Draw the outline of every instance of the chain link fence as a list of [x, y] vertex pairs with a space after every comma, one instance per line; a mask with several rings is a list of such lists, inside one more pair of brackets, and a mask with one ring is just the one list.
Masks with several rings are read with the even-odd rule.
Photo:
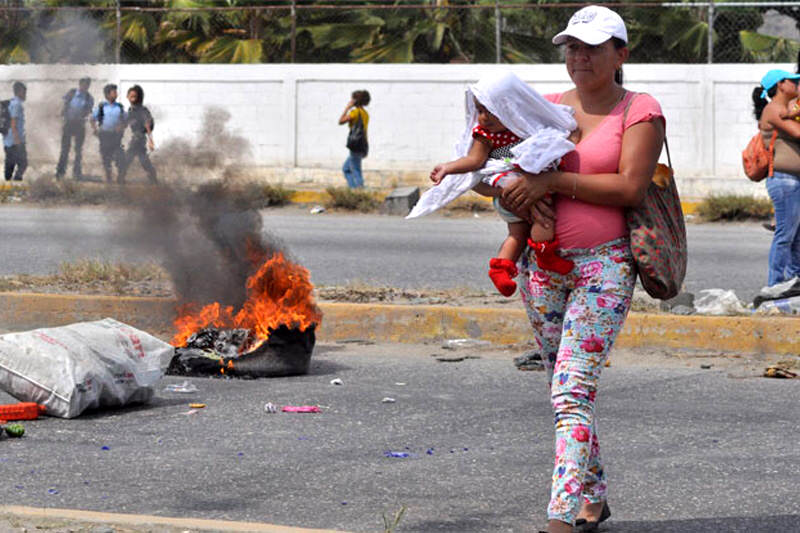
[[[550, 43], [551, 37], [564, 28], [571, 14], [585, 3], [533, 2], [502, 0], [439, 0], [380, 2], [358, 1], [285, 1], [263, 2], [183, 0], [52, 3], [0, 0], [0, 63], [322, 63], [337, 62], [406, 63], [560, 63], [562, 51]], [[604, 3], [618, 11], [628, 24], [632, 63], [668, 63], [795, 62], [800, 51], [800, 2], [668, 2]]]

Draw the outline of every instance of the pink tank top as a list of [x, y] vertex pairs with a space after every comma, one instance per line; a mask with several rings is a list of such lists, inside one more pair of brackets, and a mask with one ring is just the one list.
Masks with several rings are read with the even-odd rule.
[[[659, 118], [664, 120], [660, 105], [651, 95], [627, 92], [622, 101], [604, 118], [600, 124], [579, 142], [574, 150], [563, 157], [560, 167], [563, 171], [587, 174], [618, 173], [623, 131], [635, 124]], [[625, 219], [625, 207], [594, 204], [572, 199], [562, 195], [555, 196], [556, 217], [555, 232], [562, 249], [582, 248], [590, 248], [627, 235], [628, 231]], [[544, 95], [551, 102], [560, 103], [564, 93]], [[624, 111], [629, 100], [634, 97], [624, 125], [622, 124]]]

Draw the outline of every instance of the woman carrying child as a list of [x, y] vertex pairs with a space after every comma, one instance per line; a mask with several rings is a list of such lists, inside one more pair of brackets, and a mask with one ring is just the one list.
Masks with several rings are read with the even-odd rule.
[[665, 134], [665, 122], [659, 103], [649, 95], [629, 92], [622, 87], [621, 67], [628, 57], [627, 32], [622, 18], [608, 8], [590, 5], [573, 14], [566, 29], [553, 38], [553, 44], [565, 46], [566, 69], [576, 88], [547, 98], [572, 107], [582, 136], [574, 151], [563, 157], [559, 170], [535, 175], [526, 174], [504, 187], [501, 202], [524, 219], [535, 204], [535, 219], [545, 225], [554, 224], [543, 198], [554, 195], [555, 234], [560, 243], [559, 254], [576, 265], [567, 275], [545, 270], [524, 254], [521, 268], [526, 281], [520, 289], [548, 377], [551, 401], [555, 414], [555, 460], [548, 514], [547, 533], [568, 533], [574, 531], [598, 531], [598, 524], [610, 516], [605, 471], [601, 462], [595, 410], [599, 377], [610, 349], [628, 314], [636, 277], [625, 218], [625, 208], [637, 205], [643, 200], [661, 152]]
[[800, 115], [800, 110], [789, 105], [798, 97], [798, 85], [800, 75], [781, 70], [771, 70], [762, 77], [761, 84], [753, 90], [754, 113], [766, 147], [768, 147], [774, 135], [774, 173], [765, 180], [767, 190], [774, 207], [775, 215], [775, 230], [768, 257], [768, 286], [773, 286], [800, 276], [800, 123], [796, 120]]

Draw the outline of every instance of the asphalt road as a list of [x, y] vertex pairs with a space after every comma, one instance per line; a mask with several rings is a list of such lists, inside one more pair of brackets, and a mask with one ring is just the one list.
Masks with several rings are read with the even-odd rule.
[[[179, 383], [183, 378], [164, 377], [150, 406], [85, 415], [72, 420], [49, 418], [27, 423], [24, 439], [0, 441], [0, 500], [3, 504], [250, 521], [368, 533], [383, 531], [381, 514], [408, 507], [398, 532], [531, 533], [544, 526], [553, 457], [552, 416], [543, 372], [517, 372], [508, 354], [492, 349], [460, 352], [480, 357], [456, 363], [438, 363], [430, 354], [444, 352], [436, 345], [318, 345], [309, 376], [248, 381], [193, 378], [199, 392], [190, 396], [161, 392], [166, 383]], [[612, 367], [604, 369], [597, 410], [613, 516], [605, 531], [617, 533], [757, 533], [798, 531], [797, 499], [800, 429], [796, 421], [800, 382], [752, 377], [716, 362], [710, 371], [699, 368], [710, 359], [678, 359], [656, 362], [645, 351], [612, 353]], [[281, 405], [321, 404], [322, 414], [265, 414], [265, 401]], [[208, 408], [189, 415], [188, 402], [205, 402]], [[410, 453], [408, 458], [385, 457], [389, 451]], [[343, 386], [330, 385], [332, 378], [341, 378]], [[381, 403], [386, 396], [396, 399], [396, 403]], [[11, 401], [0, 392], [0, 403]]]
[[[491, 212], [476, 218], [450, 218], [434, 216], [408, 222], [399, 217], [331, 214], [311, 215], [305, 209], [289, 208], [263, 211], [266, 230], [285, 244], [293, 255], [311, 271], [313, 283], [324, 285], [339, 285], [352, 282], [408, 288], [472, 288], [494, 290], [486, 274], [489, 258], [493, 256], [505, 235], [505, 225]], [[88, 257], [122, 261], [139, 261], [152, 259], [119, 237], [129, 220], [118, 211], [95, 208], [51, 208], [1, 206], [0, 214], [0, 274], [26, 273], [41, 274], [53, 272], [61, 262]], [[694, 292], [707, 288], [733, 289], [741, 299], [749, 301], [766, 282], [767, 257], [772, 235], [756, 223], [740, 224], [688, 224], [689, 267], [684, 289]]]

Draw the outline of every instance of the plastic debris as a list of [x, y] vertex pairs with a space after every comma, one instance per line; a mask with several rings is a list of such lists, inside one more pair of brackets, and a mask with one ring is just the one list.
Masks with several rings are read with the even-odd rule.
[[388, 450], [384, 452], [384, 456], [390, 458], [408, 458], [412, 456], [409, 452], [405, 452], [391, 451]]
[[755, 308], [759, 308], [765, 301], [793, 298], [791, 297], [800, 296], [800, 277], [796, 276], [789, 280], [770, 286], [763, 287], [759, 292], [754, 299], [753, 304]]
[[699, 292], [695, 300], [694, 306], [696, 314], [717, 315], [730, 315], [745, 314], [749, 312], [740, 301], [734, 291], [721, 289], [706, 289]]
[[175, 393], [189, 394], [198, 392], [199, 389], [192, 383], [188, 381], [184, 381], [180, 384], [169, 384], [164, 388], [164, 392]]
[[465, 356], [435, 356], [437, 361], [442, 362], [462, 362], [468, 359], [479, 359], [479, 356], [473, 356], [467, 355]]
[[402, 382], [395, 382], [395, 385], [398, 386], [406, 386], [406, 383]]
[[343, 381], [339, 378], [336, 378], [330, 381], [331, 386], [332, 385], [343, 385]]
[[324, 207], [320, 205], [315, 205], [317, 206], [312, 207], [310, 211], [310, 214], [320, 214], [325, 212], [326, 211]]
[[58, 495], [59, 493], [59, 491], [57, 489], [53, 488], [49, 488], [47, 492], [51, 495]]
[[773, 365], [765, 369], [763, 376], [766, 377], [784, 379], [794, 379], [799, 377], [797, 373], [794, 372], [783, 366], [777, 365]]
[[273, 414], [278, 412], [278, 406], [270, 402], [268, 402], [264, 405], [264, 409], [266, 413], [268, 413]]
[[110, 451], [110, 447], [106, 445], [105, 445], [101, 447], [101, 450], [106, 451]]
[[394, 403], [397, 401], [393, 398], [389, 397], [385, 397], [380, 401], [383, 403]]
[[448, 349], [452, 349], [470, 347], [489, 346], [491, 342], [484, 340], [475, 339], [467, 338], [461, 338], [457, 339], [448, 339], [443, 342], [442, 347]]
[[800, 315], [800, 296], [793, 296], [791, 297], [765, 301], [758, 306], [754, 313], [760, 315]]
[[541, 354], [537, 351], [531, 350], [521, 355], [514, 358], [513, 360], [514, 364], [519, 370], [528, 371], [533, 371], [544, 370], [544, 365], [541, 358]]
[[701, 364], [700, 367], [702, 369], [711, 369], [712, 367], [712, 365], [710, 364]]
[[320, 413], [321, 411], [318, 406], [311, 406], [305, 405], [307, 406], [284, 406], [282, 409], [283, 412], [304, 413]]
[[[16, 438], [20, 438], [25, 434], [25, 429], [23, 425], [18, 423], [13, 423], [15, 424], [10, 424], [5, 427], [5, 432], [9, 437]], [[0, 430], [0, 433], [2, 433], [2, 430]]]
[[189, 406], [190, 408], [197, 409], [202, 409], [206, 407], [206, 404], [202, 403], [190, 403]]
[[33, 402], [21, 402], [13, 404], [0, 405], [0, 416], [4, 421], [23, 420], [33, 420], [37, 419], [39, 415], [44, 413], [46, 410], [46, 406]]

